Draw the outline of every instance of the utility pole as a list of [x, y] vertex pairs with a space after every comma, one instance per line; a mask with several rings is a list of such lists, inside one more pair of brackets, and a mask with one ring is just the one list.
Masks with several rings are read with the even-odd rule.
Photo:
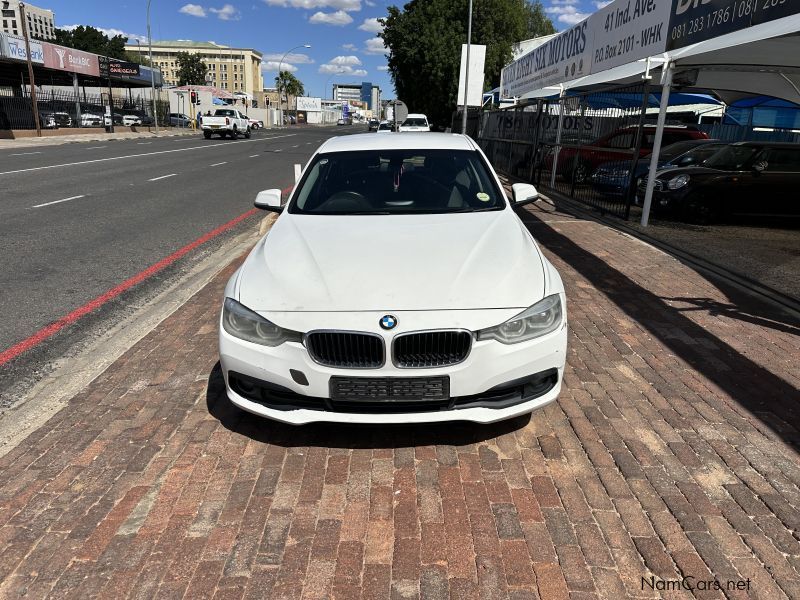
[[466, 135], [468, 103], [468, 93], [470, 62], [471, 34], [472, 26], [472, 0], [469, 0], [468, 28], [466, 56], [465, 61], [464, 99], [462, 119], [462, 134]]
[[147, 9], [147, 29], [149, 52], [149, 56], [151, 75], [151, 92], [153, 111], [153, 115], [155, 126], [155, 132], [158, 136], [158, 118], [155, 93], [154, 74], [154, 67], [152, 51], [152, 42], [150, 22], [150, 8], [151, 0], [148, 0]]
[[41, 137], [41, 128], [35, 82], [33, 67], [31, 57], [30, 43], [28, 34], [24, 2], [19, 3], [21, 25], [26, 48], [27, 65], [31, 89], [31, 96], [33, 111], [35, 125], [38, 137]]

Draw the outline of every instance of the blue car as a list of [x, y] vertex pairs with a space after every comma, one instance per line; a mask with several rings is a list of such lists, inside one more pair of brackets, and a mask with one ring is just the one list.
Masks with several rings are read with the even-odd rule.
[[[682, 167], [700, 164], [728, 144], [718, 140], [702, 139], [693, 139], [674, 143], [661, 149], [658, 165], [659, 170], [674, 167]], [[588, 181], [593, 189], [606, 196], [618, 197], [624, 197], [630, 185], [630, 160], [621, 160], [601, 164], [592, 174]], [[635, 181], [642, 177], [646, 177], [650, 164], [650, 156], [637, 160], [633, 175]]]

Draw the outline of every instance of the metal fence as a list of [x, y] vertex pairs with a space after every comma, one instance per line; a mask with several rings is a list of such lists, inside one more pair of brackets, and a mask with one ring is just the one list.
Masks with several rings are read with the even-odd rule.
[[[45, 129], [92, 127], [104, 127], [104, 118], [109, 98], [108, 94], [88, 94], [84, 92], [78, 93], [55, 88], [37, 87], [37, 102], [41, 127]], [[0, 87], [0, 129], [35, 129], [33, 104], [29, 86]], [[115, 125], [121, 125], [126, 114], [139, 117], [144, 126], [154, 124], [152, 102], [142, 97], [126, 97], [114, 96], [113, 101], [113, 116]], [[160, 124], [168, 124], [169, 103], [157, 98], [156, 106]], [[124, 93], [124, 90], [113, 90], [117, 93]]]
[[[649, 89], [642, 84], [622, 88], [537, 101], [483, 114], [480, 126], [479, 143], [497, 170], [513, 178], [532, 182], [546, 190], [554, 190], [602, 211], [627, 219], [635, 194], [635, 182], [631, 177], [622, 188], [600, 191], [589, 179], [599, 165], [611, 162], [619, 166], [619, 171], [631, 171], [646, 145], [645, 114]], [[595, 147], [592, 142], [615, 132], [611, 146]]]

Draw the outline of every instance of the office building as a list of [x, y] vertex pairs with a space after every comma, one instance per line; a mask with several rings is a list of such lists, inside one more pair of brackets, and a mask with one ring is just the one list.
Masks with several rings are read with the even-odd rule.
[[[28, 34], [32, 39], [53, 40], [55, 36], [55, 24], [53, 11], [37, 7], [26, 3], [25, 6]], [[15, 0], [2, 0], [0, 4], [0, 24], [3, 32], [14, 35], [23, 36], [20, 14], [19, 2]]]

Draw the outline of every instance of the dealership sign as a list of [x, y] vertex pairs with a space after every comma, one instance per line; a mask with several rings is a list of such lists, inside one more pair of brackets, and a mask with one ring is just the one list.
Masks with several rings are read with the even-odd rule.
[[309, 112], [320, 112], [322, 109], [321, 102], [321, 98], [299, 96], [296, 99], [296, 109]]
[[667, 51], [714, 38], [765, 22], [800, 13], [800, 0], [616, 0], [586, 19], [524, 55], [503, 69], [501, 79], [501, 96], [505, 98], [521, 96], [526, 93], [657, 55]]
[[[0, 35], [0, 55], [13, 60], [27, 61], [28, 57], [24, 38], [4, 33]], [[39, 64], [44, 64], [44, 52], [42, 43], [31, 39], [29, 42], [31, 57], [30, 55], [31, 62]]]
[[95, 76], [99, 75], [99, 67], [97, 55], [49, 43], [43, 43], [44, 51], [44, 66], [53, 69]]
[[140, 74], [140, 67], [139, 63], [123, 61], [115, 59], [109, 59], [108, 64], [108, 72], [112, 75], [131, 77], [138, 77]]

